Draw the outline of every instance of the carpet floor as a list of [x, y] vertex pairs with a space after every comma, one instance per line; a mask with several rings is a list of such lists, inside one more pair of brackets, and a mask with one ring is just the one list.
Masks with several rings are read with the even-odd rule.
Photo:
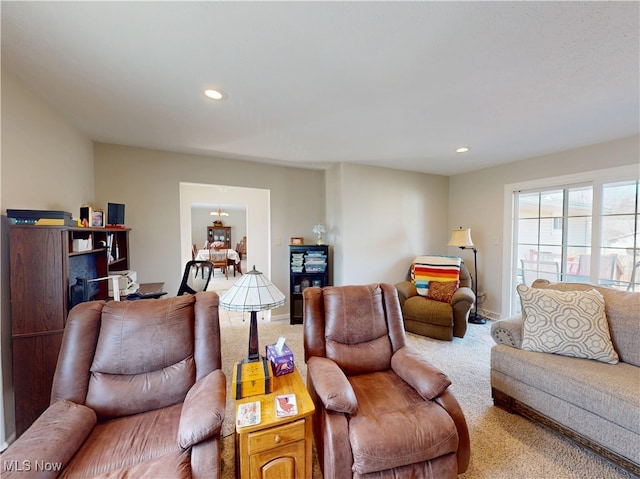
[[[470, 468], [459, 478], [464, 479], [630, 479], [635, 476], [617, 468], [605, 460], [542, 426], [493, 406], [490, 391], [490, 348], [494, 343], [490, 335], [490, 324], [482, 325], [470, 325], [465, 338], [446, 342], [407, 333], [408, 343], [424, 353], [431, 362], [445, 372], [452, 381], [451, 389], [464, 411], [470, 432], [472, 450]], [[220, 309], [223, 366], [228, 384], [226, 417], [222, 429], [223, 479], [235, 478], [234, 405], [230, 392], [231, 366], [247, 354], [248, 334], [248, 314], [230, 313]], [[296, 365], [305, 379], [306, 373], [303, 350], [303, 325], [289, 325], [288, 321], [269, 321], [259, 317], [260, 350], [267, 344], [275, 343], [280, 336], [284, 336], [294, 355]], [[313, 479], [322, 479], [314, 454]]]

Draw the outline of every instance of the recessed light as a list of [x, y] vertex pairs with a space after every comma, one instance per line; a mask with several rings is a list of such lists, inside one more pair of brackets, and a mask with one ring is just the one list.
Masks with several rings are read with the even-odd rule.
[[223, 91], [212, 89], [206, 89], [204, 93], [208, 98], [216, 100], [221, 100], [225, 98], [225, 95]]
[[465, 153], [471, 150], [470, 149], [469, 147], [460, 147], [455, 150], [456, 153]]

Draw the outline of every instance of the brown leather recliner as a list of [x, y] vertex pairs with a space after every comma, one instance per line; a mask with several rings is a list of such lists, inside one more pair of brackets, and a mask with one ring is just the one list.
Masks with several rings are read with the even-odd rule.
[[448, 389], [449, 379], [415, 350], [408, 346], [396, 290], [390, 283], [373, 285], [309, 288], [304, 290], [304, 346], [307, 365], [307, 386], [316, 406], [314, 418], [314, 438], [324, 479], [363, 478], [453, 478], [467, 469], [470, 457], [469, 433], [463, 413], [456, 399]]
[[[170, 298], [117, 302], [94, 301], [79, 304], [69, 313], [54, 378], [50, 406], [21, 437], [2, 454], [1, 460], [29, 464], [35, 471], [36, 461], [54, 470], [45, 477], [126, 477], [217, 478], [220, 473], [220, 430], [225, 412], [226, 380], [221, 368], [220, 332], [218, 314], [218, 296], [214, 291]], [[2, 479], [31, 477], [18, 470], [5, 471]]]
[[404, 319], [406, 330], [413, 333], [441, 340], [452, 340], [454, 336], [461, 338], [465, 335], [470, 312], [475, 300], [475, 296], [472, 290], [472, 279], [463, 261], [460, 266], [459, 288], [454, 294], [449, 304], [418, 295], [415, 284], [409, 280], [395, 284], [397, 290]]

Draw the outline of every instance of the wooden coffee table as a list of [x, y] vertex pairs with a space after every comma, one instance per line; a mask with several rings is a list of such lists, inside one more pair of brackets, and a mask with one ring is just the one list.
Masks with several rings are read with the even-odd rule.
[[[273, 393], [247, 397], [236, 401], [236, 417], [239, 404], [261, 401], [261, 422], [255, 426], [236, 427], [236, 466], [237, 476], [241, 479], [265, 479], [312, 478], [312, 415], [316, 409], [306, 388], [298, 369], [294, 368], [294, 372], [274, 378]], [[276, 417], [275, 396], [295, 393], [299, 413], [294, 416]]]

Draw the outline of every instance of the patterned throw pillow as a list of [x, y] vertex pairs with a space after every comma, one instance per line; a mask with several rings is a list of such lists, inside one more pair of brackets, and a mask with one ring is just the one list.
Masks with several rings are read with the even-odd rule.
[[592, 359], [611, 364], [618, 364], [618, 356], [612, 344], [606, 316], [603, 296], [595, 289], [583, 291], [563, 291], [534, 288], [518, 284], [517, 289], [520, 296], [524, 321], [522, 349], [532, 351], [552, 353], [580, 358]]
[[459, 287], [459, 281], [442, 282], [436, 281], [430, 281], [427, 296], [428, 299], [436, 300], [441, 302], [450, 303], [453, 296]]

